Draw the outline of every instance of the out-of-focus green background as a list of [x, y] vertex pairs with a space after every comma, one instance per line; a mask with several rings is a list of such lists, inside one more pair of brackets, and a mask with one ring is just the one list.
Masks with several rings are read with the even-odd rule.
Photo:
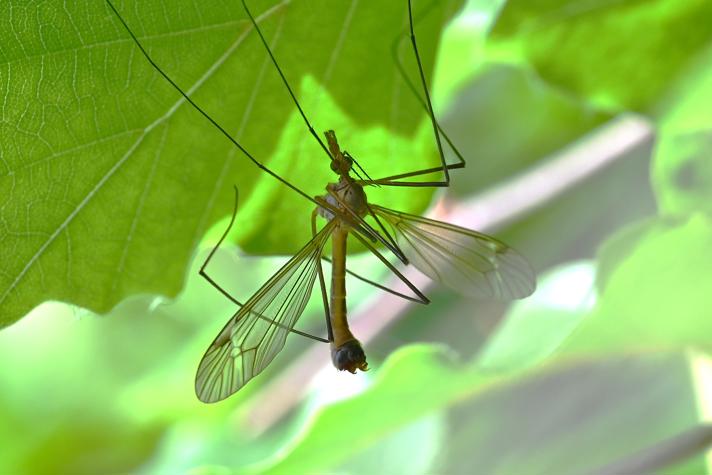
[[[402, 305], [360, 282], [348, 282], [350, 314], [364, 341], [372, 370], [352, 376], [331, 368], [328, 347], [294, 336], [267, 370], [236, 395], [219, 404], [203, 405], [193, 394], [193, 376], [201, 354], [236, 308], [196, 273], [231, 214], [233, 183], [241, 190], [235, 230], [207, 268], [211, 276], [244, 302], [284, 261], [308, 239], [311, 204], [261, 172], [185, 103], [145, 60], [104, 2], [9, 2], [0, 4], [0, 319], [0, 473], [251, 473], [516, 474], [631, 473], [698, 474], [711, 472], [712, 348], [712, 4], [703, 0], [602, 1], [524, 0], [414, 1], [419, 42], [438, 117], [467, 160], [448, 190], [369, 189], [371, 200], [401, 210], [449, 216], [464, 225], [482, 226], [523, 253], [539, 273], [535, 295], [514, 303], [471, 301], [434, 284], [424, 284], [430, 306]], [[316, 130], [335, 128], [342, 143], [373, 177], [421, 168], [437, 162], [428, 118], [397, 72], [391, 52], [393, 44], [411, 78], [418, 78], [408, 40], [397, 41], [407, 24], [407, 2], [249, 1]], [[312, 195], [320, 194], [331, 176], [237, 2], [125, 2], [115, 5], [161, 67], [256, 157]], [[348, 265], [384, 283], [393, 282], [371, 256], [354, 253]], [[323, 314], [316, 293], [297, 327], [322, 334]]]

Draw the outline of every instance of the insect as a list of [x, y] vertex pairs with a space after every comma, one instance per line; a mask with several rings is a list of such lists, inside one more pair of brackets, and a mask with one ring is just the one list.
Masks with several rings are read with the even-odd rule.
[[[441, 166], [374, 179], [370, 178], [355, 158], [340, 147], [334, 130], [325, 131], [325, 143], [311, 125], [246, 3], [242, 0], [242, 5], [291, 98], [311, 133], [329, 158], [331, 169], [338, 177], [338, 181], [327, 184], [325, 196], [312, 197], [263, 165], [202, 109], [154, 62], [111, 3], [106, 0], [144, 56], [183, 97], [262, 170], [315, 204], [311, 219], [312, 238], [251, 297], [243, 305], [205, 273], [206, 266], [234, 224], [237, 208], [237, 190], [232, 217], [228, 226], [200, 269], [200, 274], [218, 290], [240, 307], [218, 334], [205, 353], [198, 367], [195, 384], [196, 394], [201, 401], [214, 402], [224, 399], [239, 390], [266, 367], [282, 349], [289, 333], [295, 333], [330, 344], [333, 365], [338, 369], [352, 372], [368, 370], [365, 352], [349, 328], [346, 309], [346, 255], [347, 237], [352, 236], [359, 241], [407, 285], [415, 297], [393, 291], [354, 274], [359, 278], [400, 296], [424, 304], [430, 302], [375, 246], [380, 244], [387, 248], [404, 264], [411, 264], [431, 278], [467, 295], [505, 299], [524, 298], [534, 291], [535, 277], [526, 260], [514, 250], [492, 237], [450, 224], [393, 210], [368, 202], [364, 186], [449, 186], [449, 170], [464, 167], [464, 160], [435, 119], [416, 41], [411, 0], [407, 1], [409, 22], [408, 29], [423, 91], [423, 98], [403, 72], [406, 82], [428, 112], [439, 151]], [[306, 306], [318, 278], [326, 319], [327, 339], [311, 335], [293, 328]], [[331, 290], [327, 292], [322, 263], [324, 248], [330, 239], [332, 244], [331, 266]], [[447, 164], [442, 150], [441, 136], [455, 149], [460, 162]], [[410, 179], [442, 171], [444, 180], [414, 181]], [[327, 222], [319, 230], [318, 223], [319, 216]]]

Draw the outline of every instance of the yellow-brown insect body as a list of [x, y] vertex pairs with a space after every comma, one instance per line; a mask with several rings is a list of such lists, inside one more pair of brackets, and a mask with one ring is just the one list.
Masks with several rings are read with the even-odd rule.
[[319, 208], [319, 214], [328, 220], [337, 220], [332, 232], [332, 277], [331, 286], [330, 319], [333, 335], [331, 346], [332, 362], [337, 369], [355, 372], [359, 369], [363, 371], [368, 369], [365, 354], [360, 344], [349, 329], [347, 317], [345, 279], [346, 266], [347, 240], [354, 214], [362, 218], [368, 213], [367, 198], [362, 186], [354, 181], [349, 174], [352, 164], [351, 159], [341, 151], [333, 131], [326, 131], [326, 136], [332, 156], [331, 169], [339, 175], [339, 182], [327, 185], [327, 194], [322, 199], [340, 211], [338, 215], [324, 208]]
[[349, 329], [347, 318], [345, 276], [346, 247], [348, 232], [348, 228], [338, 223], [332, 234], [332, 271], [330, 315], [333, 337], [331, 344], [331, 353], [334, 366], [340, 370], [347, 370], [353, 373], [358, 369], [365, 371], [368, 367], [365, 354], [360, 344]]

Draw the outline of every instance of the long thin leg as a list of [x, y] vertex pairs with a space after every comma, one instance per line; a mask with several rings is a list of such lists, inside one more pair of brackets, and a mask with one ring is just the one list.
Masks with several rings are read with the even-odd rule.
[[[329, 299], [326, 287], [321, 260], [317, 264], [318, 274], [325, 314], [328, 342], [332, 342], [334, 341], [330, 315], [331, 315], [329, 304]], [[316, 224], [316, 218], [318, 213], [318, 209], [316, 209], [312, 212], [311, 221], [312, 236], [317, 235]]]
[[[434, 131], [442, 166], [383, 178], [376, 180], [369, 179], [359, 181], [363, 184], [394, 186], [449, 186], [449, 174], [447, 170], [464, 167], [465, 162], [463, 157], [443, 131], [435, 119], [421, 61], [416, 42], [411, 4], [409, 0], [408, 5], [409, 11], [410, 35], [426, 100], [424, 102], [407, 76], [399, 60], [396, 60], [396, 65], [411, 90], [426, 109], [433, 124]], [[246, 0], [242, 0], [242, 5], [260, 38], [283, 83], [304, 121], [310, 133], [314, 137], [331, 160], [333, 159], [326, 146], [310, 122], [295, 95], [262, 32], [246, 4]], [[403, 178], [437, 172], [443, 171], [445, 175], [445, 181], [432, 182], [419, 182], [415, 185], [414, 182], [400, 182], [394, 181]], [[461, 161], [455, 164], [446, 164], [439, 133], [440, 131]], [[432, 3], [428, 8], [432, 7]]]
[[388, 231], [371, 207], [367, 201], [366, 206], [370, 215], [371, 215], [392, 245], [398, 249], [404, 259], [401, 259], [401, 256], [397, 256], [403, 263], [407, 265], [409, 263], [402, 250], [398, 244], [396, 240]]
[[[443, 182], [422, 182], [400, 181], [395, 181], [405, 178], [444, 171], [442, 167], [431, 167], [433, 168], [424, 169], [381, 178], [373, 180], [356, 180], [357, 183], [363, 186], [372, 185], [411, 187], [430, 187], [434, 186], [441, 187], [446, 187], [450, 185]], [[464, 164], [458, 164], [451, 164], [444, 167], [449, 170], [453, 169], [464, 168]], [[437, 185], [431, 183], [442, 183]]]
[[334, 159], [328, 149], [320, 137], [311, 124], [296, 97], [276, 59], [262, 32], [246, 4], [246, 0], [242, 0], [242, 5], [252, 24], [259, 36], [269, 56], [280, 76], [284, 85], [303, 119], [311, 135], [315, 138], [331, 161]]
[[384, 263], [405, 285], [409, 287], [411, 291], [418, 296], [418, 303], [428, 304], [431, 301], [413, 284], [394, 266], [373, 246], [363, 237], [357, 232], [351, 233], [370, 251]]
[[[428, 112], [428, 108], [426, 102], [421, 96], [405, 70], [405, 68], [400, 58], [399, 49], [402, 42], [408, 35], [408, 28], [394, 39], [391, 46], [391, 52], [393, 60], [399, 73], [411, 92], [425, 110]], [[458, 158], [458, 163], [448, 165], [448, 169], [463, 168], [465, 165], [465, 159], [461, 153], [440, 125], [436, 118], [432, 117], [437, 126], [438, 130]], [[438, 2], [433, 0], [423, 9], [414, 16], [414, 25], [417, 25]]]
[[110, 0], [105, 0], [128, 33], [134, 43], [139, 49], [146, 59], [156, 70], [183, 98], [188, 103], [198, 112], [206, 118], [211, 124], [246, 156], [251, 161], [260, 169], [280, 182], [316, 205], [321, 206], [333, 212], [337, 212], [336, 208], [327, 203], [318, 203], [314, 198], [283, 178], [261, 163], [251, 154], [203, 109], [195, 102], [191, 98], [188, 93], [182, 90], [172, 78], [165, 73], [151, 57]]
[[[413, 52], [416, 59], [421, 83], [425, 97], [427, 106], [427, 110], [432, 123], [433, 130], [437, 145], [445, 178], [445, 186], [449, 186], [450, 176], [445, 160], [441, 142], [434, 116], [433, 109], [428, 88], [417, 45], [413, 21], [412, 4], [412, 0], [408, 0], [408, 9], [409, 19], [410, 37], [413, 48]], [[440, 186], [435, 182], [431, 182], [433, 186]]]
[[[332, 155], [318, 134], [313, 127], [306, 115], [276, 59], [268, 43], [254, 17], [248, 7], [245, 0], [241, 0], [244, 9], [270, 58], [291, 98], [303, 119], [310, 133], [318, 142], [329, 158], [333, 160]], [[369, 209], [371, 215], [385, 234], [386, 238], [390, 245], [382, 239], [380, 235], [363, 221], [358, 215], [353, 216], [363, 224], [368, 231], [368, 234], [374, 234], [374, 237], [385, 245], [402, 261], [407, 264], [405, 258], [394, 239], [388, 232], [374, 213]], [[360, 180], [371, 184], [377, 184], [358, 163], [356, 160], [344, 151], [345, 156], [352, 159], [366, 176], [368, 180]]]
[[[392, 52], [398, 71], [411, 91], [426, 111], [431, 121], [441, 162], [441, 166], [381, 178], [374, 180], [362, 180], [358, 184], [367, 185], [406, 186], [413, 186], [417, 187], [428, 186], [444, 187], [449, 185], [449, 170], [465, 167], [465, 161], [462, 155], [444, 131], [435, 118], [429, 93], [417, 45], [414, 26], [422, 17], [428, 11], [437, 3], [432, 1], [419, 15], [418, 19], [414, 21], [411, 0], [408, 0], [409, 26], [408, 30], [417, 64], [421, 83], [425, 96], [425, 100], [421, 97], [413, 83], [408, 76], [398, 54], [398, 48], [405, 33], [396, 37], [392, 47]], [[401, 179], [428, 174], [441, 172], [445, 174], [445, 181], [427, 181], [421, 182], [397, 181]], [[444, 155], [440, 138], [441, 133], [460, 161], [452, 164], [447, 164]]]
[[[182, 90], [173, 79], [164, 72], [151, 57], [110, 0], [105, 0], [128, 33], [132, 40], [139, 49], [146, 59], [183, 98], [189, 104], [209, 121], [214, 126], [250, 160], [260, 169], [294, 191], [315, 204], [324, 208], [338, 215], [340, 211], [330, 204], [324, 201], [318, 201], [265, 166], [255, 158], [220, 125], [211, 117], [196, 103], [191, 98], [188, 93]], [[359, 216], [353, 216], [368, 232], [366, 234], [381, 242], [403, 261], [408, 262], [398, 248], [386, 240], [374, 229]], [[366, 183], [376, 184], [374, 180]], [[253, 17], [253, 21], [256, 26], [256, 22]]]
[[[228, 291], [224, 289], [211, 277], [207, 273], [205, 269], [217, 250], [229, 233], [234, 223], [236, 216], [238, 207], [239, 195], [237, 187], [235, 185], [235, 201], [233, 211], [229, 225], [221, 236], [217, 243], [213, 248], [199, 270], [199, 274], [215, 288], [232, 302], [242, 308], [243, 304], [232, 296]], [[326, 340], [320, 337], [292, 328], [291, 332], [314, 340], [327, 343], [332, 340]], [[319, 261], [319, 267], [322, 265]]]
[[224, 289], [214, 280], [209, 276], [205, 270], [208, 264], [213, 257], [217, 250], [229, 233], [234, 223], [236, 217], [238, 206], [239, 195], [237, 187], [235, 185], [235, 201], [233, 211], [230, 222], [228, 226], [216, 244], [211, 251], [199, 270], [199, 275], [201, 276], [209, 283], [231, 301], [240, 307], [244, 305], [232, 296], [229, 292]]
[[[373, 181], [373, 180], [354, 157], [348, 152], [345, 149], [342, 154], [348, 159], [352, 161], [354, 165], [356, 165], [357, 169], [361, 171], [366, 177], [367, 180]], [[363, 179], [359, 174], [356, 169], [352, 170], [357, 173], [356, 174], [359, 178], [359, 179], [363, 180]]]
[[[346, 273], [359, 280], [372, 286], [394, 295], [413, 302], [418, 303], [425, 303], [416, 297], [410, 296], [389, 288], [376, 282], [366, 278], [352, 271], [347, 268]], [[322, 259], [327, 262], [331, 263], [331, 259], [323, 255]]]

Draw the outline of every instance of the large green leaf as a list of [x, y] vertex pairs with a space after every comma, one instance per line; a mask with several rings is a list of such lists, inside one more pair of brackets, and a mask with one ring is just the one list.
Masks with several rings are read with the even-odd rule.
[[708, 317], [708, 310], [712, 304], [712, 277], [709, 271], [712, 266], [712, 225], [707, 215], [697, 214], [682, 222], [653, 221], [644, 227], [627, 232], [607, 246], [603, 255], [607, 277], [597, 307], [564, 345], [565, 351], [608, 351], [635, 348], [697, 346], [707, 348], [712, 346], [712, 321]]
[[[86, 2], [3, 2], [0, 8], [0, 88], [3, 92], [3, 119], [0, 125], [0, 243], [0, 326], [12, 323], [42, 301], [55, 298], [103, 313], [127, 295], [139, 293], [174, 295], [182, 284], [188, 259], [206, 230], [231, 211], [233, 183], [240, 188], [242, 209], [237, 224], [239, 242], [255, 253], [292, 253], [309, 238], [309, 214], [314, 206], [259, 170], [186, 103], [145, 60], [104, 1]], [[398, 76], [390, 52], [391, 43], [406, 22], [406, 2], [332, 4], [327, 1], [263, 1], [249, 2], [288, 77], [317, 130], [336, 129], [343, 144], [373, 176], [420, 168], [437, 160], [425, 113]], [[155, 59], [207, 111], [260, 160], [311, 195], [323, 194], [325, 184], [332, 178], [325, 155], [311, 139], [238, 2], [182, 0], [167, 6], [159, 1], [117, 1], [115, 5]], [[417, 26], [426, 71], [429, 77], [441, 26], [460, 2], [439, 3]], [[412, 212], [424, 208], [429, 191], [379, 194], [385, 204]], [[416, 75], [408, 48], [401, 49], [410, 75]]]
[[531, 63], [540, 75], [548, 81], [604, 107], [650, 111], [702, 50], [712, 42], [712, 4], [706, 0], [623, 0], [603, 1], [549, 0], [510, 0], [506, 4], [492, 32], [493, 38]]

